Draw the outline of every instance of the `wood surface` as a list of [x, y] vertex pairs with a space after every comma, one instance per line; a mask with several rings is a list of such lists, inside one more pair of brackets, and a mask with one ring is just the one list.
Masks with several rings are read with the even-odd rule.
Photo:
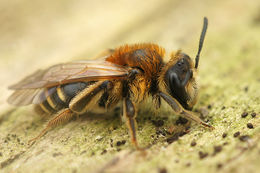
[[[260, 2], [256, 0], [203, 0], [199, 1], [195, 0], [166, 0], [158, 1], [154, 0], [140, 1], [134, 0], [100, 1], [75, 1], [65, 0], [61, 1], [37, 0], [33, 1], [17, 0], [1, 0], [0, 5], [0, 94], [0, 172], [136, 172], [200, 172], [253, 173], [260, 172], [259, 158], [260, 154], [260, 122], [259, 118], [260, 106]], [[176, 124], [177, 117], [164, 102], [160, 111], [151, 111], [152, 104], [148, 102], [139, 108], [138, 119], [138, 138], [140, 145], [144, 147], [149, 146], [145, 154], [136, 150], [131, 146], [127, 129], [116, 114], [80, 116], [69, 123], [52, 130], [31, 147], [27, 145], [28, 140], [34, 137], [43, 129], [46, 122], [33, 112], [32, 106], [18, 107], [9, 106], [6, 101], [11, 92], [7, 87], [38, 69], [43, 69], [54, 64], [83, 59], [94, 59], [101, 51], [128, 43], [152, 42], [166, 48], [167, 52], [180, 49], [194, 58], [197, 51], [198, 43], [204, 15], [208, 17], [209, 25], [199, 66], [200, 70], [200, 98], [194, 109], [201, 112], [206, 120], [216, 128], [212, 131], [205, 129], [193, 123], [187, 134], [178, 137], [178, 132], [185, 127]], [[249, 113], [245, 118], [240, 117], [244, 113]], [[240, 136], [234, 137], [235, 132], [240, 132]], [[248, 128], [248, 123], [252, 123], [253, 128]], [[227, 134], [224, 139], [223, 134]]]

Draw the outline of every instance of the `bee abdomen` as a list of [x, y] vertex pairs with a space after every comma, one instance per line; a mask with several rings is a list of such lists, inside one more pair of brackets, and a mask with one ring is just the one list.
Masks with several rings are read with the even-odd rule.
[[59, 86], [46, 89], [45, 90], [42, 94], [41, 99], [44, 101], [38, 105], [37, 105], [35, 109], [37, 113], [43, 114], [44, 113], [51, 114], [56, 112], [64, 108], [66, 108], [68, 107], [71, 100], [74, 97], [81, 91], [87, 87], [93, 82], [79, 82], [75, 83], [72, 83]]

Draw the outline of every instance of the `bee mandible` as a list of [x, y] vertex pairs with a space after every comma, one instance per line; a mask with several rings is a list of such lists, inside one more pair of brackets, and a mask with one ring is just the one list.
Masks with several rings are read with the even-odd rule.
[[169, 62], [164, 62], [165, 53], [165, 49], [155, 44], [150, 43], [144, 44], [123, 45], [115, 49], [110, 49], [108, 54], [101, 58], [96, 60], [85, 60], [55, 65], [45, 70], [39, 70], [16, 84], [9, 87], [10, 89], [15, 90], [8, 100], [9, 103], [18, 106], [34, 104], [37, 112], [43, 114], [48, 114], [54, 116], [37, 137], [33, 138], [30, 142], [34, 142], [55, 126], [66, 122], [76, 115], [99, 111], [105, 112], [112, 109], [117, 105], [122, 107], [123, 116], [129, 129], [132, 143], [137, 149], [139, 148], [136, 135], [137, 126], [136, 121], [137, 112], [136, 105], [151, 96], [156, 108], [159, 108], [163, 99], [169, 105], [175, 113], [183, 117], [209, 128], [214, 128], [201, 120], [195, 113], [191, 111], [197, 101], [198, 95], [198, 88], [197, 78], [199, 59], [205, 36], [208, 24], [208, 20], [205, 16], [203, 26], [200, 38], [198, 52], [194, 62], [188, 55], [179, 50], [171, 53]]

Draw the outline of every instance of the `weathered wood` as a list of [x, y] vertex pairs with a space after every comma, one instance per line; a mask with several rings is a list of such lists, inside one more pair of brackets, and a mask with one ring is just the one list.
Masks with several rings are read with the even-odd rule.
[[[170, 0], [160, 1], [135, 1], [95, 1], [91, 2], [79, 1], [1, 1], [0, 34], [0, 90], [1, 94], [0, 103], [0, 172], [156, 172], [166, 170], [172, 172], [260, 172], [259, 157], [260, 121], [259, 117], [260, 109], [260, 56], [260, 15], [259, 10], [260, 4], [258, 0], [240, 1], [231, 0], [227, 1], [197, 1], [193, 0], [185, 1]], [[216, 128], [212, 131], [205, 129], [193, 123], [187, 133], [181, 133], [184, 127], [175, 123], [178, 118], [164, 102], [160, 111], [154, 113], [148, 109], [139, 109], [138, 122], [138, 136], [140, 146], [150, 146], [144, 153], [134, 150], [129, 141], [128, 130], [116, 115], [107, 116], [103, 115], [82, 116], [66, 125], [56, 128], [43, 137], [31, 147], [27, 146], [28, 140], [34, 137], [43, 129], [46, 122], [34, 113], [31, 107], [15, 108], [6, 103], [6, 99], [11, 92], [7, 90], [7, 86], [40, 68], [44, 68], [54, 64], [79, 59], [85, 59], [93, 57], [103, 50], [127, 43], [150, 42], [157, 43], [169, 50], [176, 50], [180, 48], [193, 58], [196, 53], [204, 15], [209, 18], [209, 26], [199, 65], [201, 86], [200, 97], [195, 110], [202, 112], [205, 119]], [[240, 117], [243, 112], [249, 113], [245, 118]], [[252, 123], [253, 129], [248, 128], [247, 123]], [[239, 131], [241, 136], [232, 136]], [[150, 103], [141, 107], [149, 107]]]

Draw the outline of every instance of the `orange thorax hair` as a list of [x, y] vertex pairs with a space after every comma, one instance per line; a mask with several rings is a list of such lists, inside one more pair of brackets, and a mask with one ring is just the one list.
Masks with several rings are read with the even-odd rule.
[[143, 44], [125, 45], [118, 48], [108, 57], [105, 59], [108, 61], [119, 65], [131, 67], [137, 67], [142, 69], [146, 75], [146, 77], [151, 79], [157, 75], [163, 63], [162, 57], [163, 58], [165, 53], [165, 49], [158, 46], [159, 45], [149, 43], [147, 44]]

